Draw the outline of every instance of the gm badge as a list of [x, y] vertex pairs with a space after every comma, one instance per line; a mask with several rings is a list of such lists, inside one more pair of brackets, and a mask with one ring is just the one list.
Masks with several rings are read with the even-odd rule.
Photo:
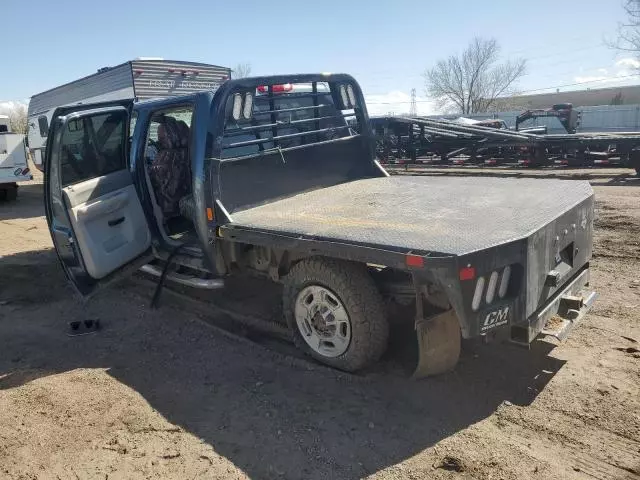
[[509, 306], [503, 306], [503, 307], [488, 313], [485, 318], [481, 326], [481, 332], [486, 332], [486, 331], [500, 326], [508, 323], [509, 315]]

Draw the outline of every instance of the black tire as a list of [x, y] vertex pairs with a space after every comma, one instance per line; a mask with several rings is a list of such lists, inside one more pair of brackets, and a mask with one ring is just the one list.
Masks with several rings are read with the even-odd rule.
[[639, 178], [640, 176], [640, 166], [637, 166], [635, 168], [636, 174]]
[[17, 194], [18, 188], [16, 187], [10, 187], [6, 189], [6, 193], [5, 197], [7, 201], [15, 201], [17, 198]]
[[[335, 368], [351, 372], [359, 370], [376, 362], [386, 350], [388, 341], [389, 331], [383, 300], [365, 266], [357, 263], [315, 257], [303, 260], [294, 266], [284, 280], [283, 301], [284, 314], [288, 325], [291, 329], [296, 346], [304, 352], [321, 362]], [[337, 296], [344, 306], [348, 314], [351, 327], [351, 339], [347, 350], [338, 357], [328, 357], [312, 350], [302, 337], [295, 319], [295, 303], [298, 295], [306, 286], [317, 285], [328, 289]]]

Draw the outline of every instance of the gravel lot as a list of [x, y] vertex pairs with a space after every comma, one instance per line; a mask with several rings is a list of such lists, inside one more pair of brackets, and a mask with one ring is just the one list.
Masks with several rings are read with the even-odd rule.
[[[203, 312], [165, 296], [159, 310], [149, 309], [149, 289], [139, 282], [128, 282], [105, 291], [89, 303], [78, 302], [66, 285], [51, 244], [42, 209], [42, 185], [37, 179], [21, 188], [17, 202], [0, 204], [0, 479], [240, 478], [279, 479], [421, 478], [490, 479], [640, 479], [640, 181], [627, 170], [609, 170], [536, 172], [526, 171], [525, 175], [588, 176], [597, 192], [597, 217], [592, 282], [600, 295], [595, 307], [565, 343], [540, 342], [529, 351], [498, 344], [468, 346], [455, 373], [415, 383], [385, 369], [358, 377], [345, 375], [220, 332]], [[66, 321], [98, 317], [105, 327], [94, 335], [68, 337]], [[276, 301], [263, 291], [233, 291], [226, 293], [227, 303], [272, 305]], [[522, 171], [446, 169], [450, 175], [523, 175]]]

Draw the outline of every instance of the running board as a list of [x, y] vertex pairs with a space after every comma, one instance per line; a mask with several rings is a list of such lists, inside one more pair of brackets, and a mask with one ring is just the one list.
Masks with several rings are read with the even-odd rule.
[[[165, 279], [176, 283], [194, 288], [212, 290], [224, 288], [224, 280], [220, 279], [205, 279], [181, 274], [174, 272], [168, 272]], [[160, 278], [162, 274], [162, 269], [153, 265], [148, 264], [141, 267], [140, 271], [151, 275], [155, 277]]]

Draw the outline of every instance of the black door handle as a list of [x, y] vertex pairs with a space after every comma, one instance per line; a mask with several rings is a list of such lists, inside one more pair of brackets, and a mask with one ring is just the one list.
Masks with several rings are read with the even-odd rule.
[[108, 223], [108, 225], [112, 227], [115, 226], [116, 226], [124, 222], [125, 221], [125, 217], [124, 216], [113, 220], [109, 220]]

